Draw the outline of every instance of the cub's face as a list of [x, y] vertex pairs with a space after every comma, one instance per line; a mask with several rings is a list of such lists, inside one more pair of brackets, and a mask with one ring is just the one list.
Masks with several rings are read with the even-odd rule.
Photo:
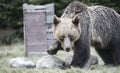
[[76, 16], [72, 19], [68, 18], [61, 18], [61, 19], [55, 16], [54, 17], [54, 23], [55, 27], [54, 34], [57, 40], [61, 43], [61, 47], [68, 52], [74, 47], [74, 45], [75, 41], [79, 39], [80, 35], [80, 29], [78, 24], [79, 22], [78, 16]]

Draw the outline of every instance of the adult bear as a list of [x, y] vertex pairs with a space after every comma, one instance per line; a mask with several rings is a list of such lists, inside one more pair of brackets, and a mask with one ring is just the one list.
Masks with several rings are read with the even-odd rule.
[[117, 66], [120, 65], [120, 16], [117, 12], [110, 8], [102, 6], [88, 6], [80, 2], [75, 2], [77, 1], [70, 3], [65, 10], [61, 18], [59, 18], [55, 16], [54, 19], [54, 26], [55, 24], [54, 34], [57, 40], [53, 45], [52, 49], [49, 49], [48, 52], [50, 54], [56, 54], [58, 50], [63, 49], [67, 51], [70, 51], [70, 49], [73, 49], [74, 53], [73, 59], [71, 63], [71, 65], [77, 67], [84, 68], [90, 57], [90, 46], [96, 47], [95, 48], [97, 52], [106, 64]]

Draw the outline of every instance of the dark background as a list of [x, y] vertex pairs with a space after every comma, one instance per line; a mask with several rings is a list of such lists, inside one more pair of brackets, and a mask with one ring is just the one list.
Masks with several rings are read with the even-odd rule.
[[[7, 45], [5, 44], [9, 45], [14, 42], [23, 41], [23, 14], [22, 7], [23, 3], [33, 4], [38, 5], [42, 5], [50, 3], [55, 3], [55, 13], [57, 16], [61, 16], [61, 15], [63, 12], [66, 6], [71, 2], [75, 1], [75, 0], [4, 0], [0, 0], [0, 45], [2, 44], [3, 46], [3, 44]], [[120, 1], [118, 0], [76, 0], [77, 1], [82, 1], [80, 2], [86, 3], [86, 4], [91, 6], [92, 5], [100, 5], [107, 6], [114, 9], [119, 13], [120, 13]]]

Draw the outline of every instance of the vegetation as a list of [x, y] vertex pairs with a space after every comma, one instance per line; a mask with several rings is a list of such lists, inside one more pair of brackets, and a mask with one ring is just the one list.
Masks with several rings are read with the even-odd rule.
[[[0, 16], [0, 27], [3, 28], [8, 28], [6, 27], [13, 28], [18, 28], [22, 26], [23, 24], [23, 16], [22, 12], [23, 14], [22, 8], [22, 4], [24, 3], [28, 3], [41, 5], [51, 3], [55, 3], [55, 11], [56, 15], [61, 16], [62, 12], [63, 14], [64, 8], [71, 2], [76, 0], [0, 0], [0, 13], [1, 11]], [[75, 1], [80, 1], [85, 3], [89, 5], [102, 5], [107, 6], [113, 8], [120, 13], [120, 1], [118, 0], [77, 0]]]
[[[2, 40], [4, 44], [8, 44], [10, 41], [10, 44], [12, 39], [13, 41], [15, 37], [15, 39], [18, 38], [23, 38], [23, 31], [20, 30], [23, 28], [23, 17], [22, 4], [24, 3], [28, 3], [33, 4], [42, 5], [50, 3], [54, 3], [55, 5], [55, 13], [57, 16], [61, 16], [61, 15], [63, 12], [66, 6], [71, 2], [76, 1], [80, 1], [86, 3], [88, 5], [102, 5], [110, 7], [114, 9], [120, 13], [120, 1], [118, 0], [0, 0], [0, 29], [4, 29], [4, 30], [8, 28], [16, 30], [16, 32], [9, 36], [9, 35], [4, 37], [0, 37], [0, 41], [2, 38]], [[9, 41], [5, 39], [8, 39], [9, 37]]]
[[[19, 57], [21, 57], [25, 55], [24, 48], [24, 47], [23, 43], [15, 43], [17, 44], [13, 44], [10, 46], [0, 46], [0, 51], [1, 49], [0, 54], [0, 60], [1, 58], [0, 63], [0, 73], [119, 73], [120, 69], [120, 67], [104, 66], [103, 67], [102, 63], [99, 63], [99, 65], [95, 65], [93, 66], [89, 69], [85, 69], [75, 68], [73, 67], [69, 69], [64, 70], [56, 68], [57, 69], [39, 69], [33, 68], [29, 69], [23, 68], [10, 68], [9, 64], [9, 60], [12, 58]], [[62, 59], [66, 58], [64, 57], [71, 54], [71, 51], [70, 53], [66, 53], [66, 52], [61, 51], [59, 52], [58, 52], [57, 56], [61, 58]], [[40, 58], [36, 56], [37, 57], [33, 56], [35, 57], [27, 57], [34, 62], [35, 62]], [[101, 61], [100, 59], [99, 61]]]

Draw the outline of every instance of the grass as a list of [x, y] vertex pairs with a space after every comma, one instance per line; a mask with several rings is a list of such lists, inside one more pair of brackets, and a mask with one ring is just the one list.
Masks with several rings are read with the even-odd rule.
[[[24, 51], [24, 47], [23, 43], [15, 43], [17, 44], [13, 44], [9, 46], [4, 46], [6, 45], [0, 46], [0, 73], [120, 73], [120, 67], [104, 66], [103, 67], [103, 63], [99, 57], [99, 61], [100, 61], [99, 65], [95, 65], [90, 67], [90, 69], [86, 69], [88, 70], [84, 69], [76, 68], [73, 67], [69, 69], [63, 70], [57, 68], [53, 69], [38, 69], [34, 68], [30, 69], [22, 68], [10, 68], [9, 65], [9, 61], [11, 58], [20, 57], [25, 55]], [[71, 51], [70, 53], [62, 52], [58, 52], [57, 56], [62, 59], [64, 59], [66, 56], [71, 54]], [[28, 57], [29, 59], [34, 61], [35, 63], [39, 57]], [[92, 52], [94, 52], [93, 49]]]

